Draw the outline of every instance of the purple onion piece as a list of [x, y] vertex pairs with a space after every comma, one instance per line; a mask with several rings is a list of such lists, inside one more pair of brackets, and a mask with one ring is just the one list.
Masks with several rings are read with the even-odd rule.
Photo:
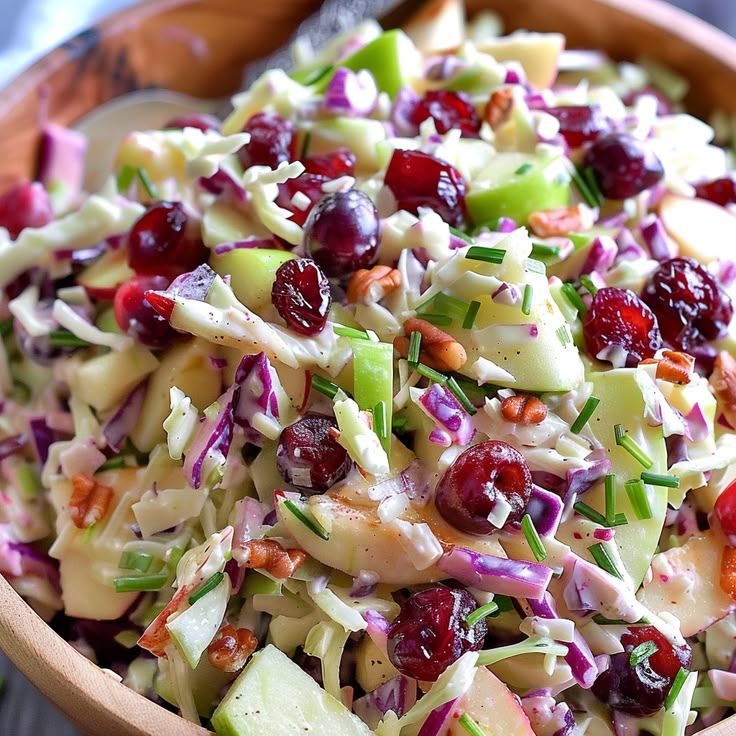
[[665, 438], [665, 443], [667, 454], [667, 465], [668, 469], [678, 462], [682, 462], [689, 459], [688, 448], [685, 438], [681, 435], [671, 435]]
[[201, 177], [198, 181], [200, 187], [211, 194], [220, 195], [224, 195], [236, 203], [245, 203], [248, 199], [248, 195], [244, 187], [225, 170], [220, 168], [211, 177]]
[[580, 275], [590, 274], [595, 271], [602, 273], [608, 270], [612, 265], [618, 253], [618, 249], [616, 243], [611, 237], [604, 236], [594, 238], [588, 253], [580, 272]]
[[72, 206], [80, 199], [83, 186], [85, 156], [87, 151], [87, 138], [80, 133], [55, 123], [46, 123], [42, 128], [39, 146], [39, 166], [37, 178], [48, 191], [56, 190], [62, 192], [63, 200], [60, 204], [62, 210]]
[[186, 456], [183, 468], [185, 476], [193, 488], [199, 488], [202, 484], [202, 470], [208, 455], [213, 455], [224, 464], [233, 437], [233, 410], [231, 397], [229, 397], [224, 406], [214, 419], [205, 419], [202, 423], [198, 432]]
[[125, 440], [139, 420], [144, 400], [148, 380], [144, 379], [126, 397], [116, 411], [103, 427], [103, 434], [110, 449], [114, 452], [119, 452]]
[[593, 485], [602, 479], [610, 472], [611, 466], [611, 462], [605, 455], [605, 450], [600, 451], [596, 450], [591, 453], [586, 459], [590, 461], [589, 464], [581, 468], [573, 468], [567, 471], [566, 476], [566, 484], [562, 495], [562, 499], [565, 503], [575, 495], [579, 495], [590, 489]]
[[530, 516], [539, 534], [543, 536], [554, 535], [558, 529], [563, 510], [563, 503], [561, 497], [534, 484], [526, 510]]
[[675, 243], [668, 237], [660, 220], [656, 215], [652, 215], [640, 224], [639, 231], [650, 252], [652, 259], [663, 262], [677, 256], [677, 249]]
[[411, 121], [412, 116], [420, 98], [414, 90], [409, 87], [401, 87], [397, 93], [391, 108], [390, 117], [391, 121], [394, 125], [399, 136], [403, 136], [412, 137], [418, 135], [418, 126]]
[[355, 72], [345, 67], [339, 67], [335, 72], [326, 89], [323, 102], [324, 109], [336, 114], [359, 117], [369, 115], [375, 107], [378, 97], [378, 90], [373, 75], [366, 69]]
[[21, 451], [28, 444], [28, 437], [24, 434], [16, 434], [0, 440], [0, 461]]
[[388, 711], [393, 711], [399, 718], [407, 712], [416, 702], [416, 682], [400, 675], [380, 685], [374, 690], [354, 701], [352, 710], [371, 728], [375, 728]]
[[205, 301], [208, 293], [217, 275], [215, 271], [206, 264], [202, 264], [192, 271], [178, 276], [163, 293], [170, 298], [178, 297], [200, 301]]
[[455, 698], [439, 706], [429, 713], [417, 736], [442, 736], [445, 732], [446, 727], [460, 698]]
[[533, 483], [546, 490], [551, 491], [560, 496], [565, 488], [566, 480], [548, 471], [531, 471]]
[[350, 598], [360, 598], [372, 595], [376, 592], [378, 577], [375, 573], [369, 571], [361, 570], [358, 575], [354, 578], [350, 593]]
[[[437, 423], [441, 429], [448, 433], [455, 443], [463, 446], [469, 444], [475, 434], [475, 430], [471, 422], [470, 416], [457, 399], [447, 387], [435, 383], [421, 394], [419, 401], [426, 411]], [[447, 444], [440, 441], [438, 444]]]
[[56, 435], [46, 422], [45, 418], [41, 417], [35, 417], [30, 419], [29, 423], [31, 435], [39, 461], [43, 466], [48, 458], [50, 446], [56, 441]]
[[222, 255], [234, 250], [259, 248], [270, 249], [274, 249], [277, 243], [272, 239], [266, 239], [248, 238], [248, 239], [226, 243], [222, 243], [215, 246], [214, 251], [216, 255]]

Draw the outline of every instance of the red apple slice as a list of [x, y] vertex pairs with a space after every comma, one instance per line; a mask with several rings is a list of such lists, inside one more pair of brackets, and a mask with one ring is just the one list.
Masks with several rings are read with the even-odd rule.
[[119, 286], [135, 276], [135, 272], [127, 265], [127, 251], [123, 248], [107, 251], [97, 260], [80, 273], [77, 277], [77, 282], [83, 286], [91, 298], [96, 299], [112, 300]]

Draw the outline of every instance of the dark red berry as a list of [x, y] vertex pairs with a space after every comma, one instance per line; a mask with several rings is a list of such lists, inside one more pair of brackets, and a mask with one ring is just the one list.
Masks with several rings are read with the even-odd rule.
[[469, 627], [466, 623], [467, 616], [479, 606], [469, 591], [438, 586], [412, 594], [403, 604], [388, 633], [388, 653], [390, 661], [403, 676], [424, 681], [435, 681], [445, 669], [467, 652], [480, 650], [488, 628], [484, 618]]
[[723, 206], [729, 204], [736, 203], [736, 176], [731, 174], [714, 180], [699, 183], [695, 185], [695, 190], [697, 198], [702, 198]]
[[436, 489], [435, 502], [438, 511], [446, 521], [461, 531], [477, 534], [489, 534], [499, 529], [488, 518], [500, 504], [508, 504], [510, 509], [504, 523], [519, 522], [530, 498], [532, 486], [531, 472], [523, 456], [509, 444], [496, 440], [489, 440], [470, 447], [460, 454], [444, 473]]
[[667, 343], [679, 350], [687, 351], [708, 341], [719, 339], [725, 335], [733, 315], [733, 306], [730, 298], [706, 269], [691, 258], [675, 258], [664, 262], [651, 274], [642, 293], [642, 298], [656, 315], [663, 338]]
[[306, 172], [326, 177], [328, 179], [334, 179], [343, 176], [352, 176], [355, 170], [356, 158], [355, 154], [345, 147], [341, 147], [334, 151], [323, 154], [318, 154], [306, 157], [303, 161]]
[[153, 274], [140, 274], [120, 286], [116, 293], [114, 301], [114, 312], [117, 323], [123, 331], [145, 346], [153, 348], [164, 348], [172, 342], [182, 338], [183, 334], [173, 329], [165, 318], [156, 311], [145, 296], [147, 291], [163, 291], [171, 284], [171, 277]]
[[736, 480], [728, 485], [724, 491], [720, 494], [715, 503], [715, 512], [717, 517], [724, 532], [729, 535], [736, 535]]
[[418, 126], [422, 122], [430, 117], [434, 120], [437, 131], [443, 134], [454, 128], [460, 129], [463, 135], [469, 137], [478, 137], [481, 121], [467, 93], [442, 90], [431, 90], [426, 93], [413, 109], [410, 119], [413, 124]]
[[634, 196], [658, 183], [664, 177], [664, 168], [660, 160], [643, 142], [628, 134], [612, 133], [594, 141], [585, 153], [583, 165], [592, 169], [602, 194], [608, 199], [623, 199]]
[[570, 148], [578, 148], [584, 144], [594, 140], [609, 132], [611, 123], [598, 105], [578, 106], [567, 105], [543, 108], [545, 112], [553, 116], [559, 121], [560, 133]]
[[0, 226], [8, 230], [11, 238], [15, 239], [24, 228], [37, 228], [47, 224], [53, 219], [53, 211], [50, 197], [40, 182], [25, 182], [4, 193], [0, 198]]
[[209, 253], [198, 234], [190, 224], [188, 216], [181, 202], [173, 202], [161, 201], [151, 206], [133, 225], [127, 238], [128, 256], [128, 263], [137, 273], [161, 273], [163, 269], [177, 271], [181, 273], [189, 271], [208, 260]]
[[323, 184], [330, 180], [322, 175], [305, 172], [278, 185], [279, 192], [276, 201], [277, 205], [292, 212], [292, 221], [301, 226], [305, 224], [309, 214], [314, 206], [324, 195]]
[[276, 272], [272, 292], [272, 302], [289, 327], [298, 333], [310, 336], [317, 334], [324, 329], [331, 304], [330, 282], [316, 263], [310, 259], [302, 258], [284, 262]]
[[[675, 678], [681, 667], [688, 670], [692, 660], [692, 650], [687, 644], [675, 646], [654, 626], [631, 627], [620, 638], [625, 651], [611, 655], [609, 667], [597, 678], [592, 687], [592, 691], [597, 698], [611, 708], [638, 717], [651, 716], [661, 708]], [[657, 648], [651, 655], [645, 657], [646, 649], [636, 649], [642, 645]]]
[[607, 287], [598, 290], [583, 321], [583, 332], [588, 352], [594, 357], [611, 362], [614, 366], [633, 365], [647, 358], [651, 358], [662, 345], [662, 339], [656, 317], [648, 306], [632, 290], [613, 287]]
[[196, 128], [204, 132], [211, 131], [219, 131], [221, 127], [221, 120], [213, 115], [202, 113], [192, 113], [192, 114], [180, 116], [170, 120], [162, 127], [165, 129], [182, 129], [188, 127]]
[[293, 125], [276, 112], [261, 112], [254, 115], [248, 120], [243, 130], [251, 135], [251, 140], [237, 152], [244, 169], [254, 165], [261, 165], [275, 168], [282, 162], [292, 160], [293, 132]]
[[393, 154], [385, 175], [385, 184], [394, 196], [398, 208], [416, 214], [421, 206], [435, 211], [450, 225], [459, 228], [463, 226], [465, 218], [465, 200], [466, 184], [461, 174], [451, 165], [426, 153], [420, 151], [396, 149]]
[[276, 463], [278, 471], [285, 481], [309, 493], [318, 493], [327, 490], [345, 477], [352, 466], [352, 462], [345, 449], [337, 442], [331, 433], [337, 428], [334, 419], [323, 416], [305, 416], [285, 428], [281, 434], [276, 453]]
[[367, 268], [376, 262], [380, 237], [380, 225], [377, 210], [371, 199], [361, 191], [353, 189], [345, 192], [335, 192], [324, 195], [311, 212], [304, 226], [306, 251], [328, 276], [346, 276], [362, 268]]

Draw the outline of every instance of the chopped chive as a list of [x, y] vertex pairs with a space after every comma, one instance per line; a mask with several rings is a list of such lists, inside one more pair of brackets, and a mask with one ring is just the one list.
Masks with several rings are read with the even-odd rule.
[[309, 147], [311, 143], [311, 131], [306, 131], [304, 138], [303, 143], [300, 154], [300, 160], [303, 161], [306, 157], [308, 153]]
[[419, 363], [419, 359], [421, 347], [422, 336], [420, 332], [416, 331], [411, 332], [407, 359], [410, 366], [415, 367]]
[[466, 253], [465, 258], [467, 259], [481, 261], [496, 264], [501, 264], [505, 256], [506, 252], [504, 249], [480, 246], [471, 246]]
[[543, 275], [546, 275], [546, 265], [542, 261], [531, 258], [526, 258], [526, 269], [531, 272]]
[[120, 469], [126, 467], [127, 463], [124, 457], [119, 456], [114, 458], [109, 459], [102, 464], [97, 470], [96, 472], [101, 472]]
[[583, 317], [587, 312], [587, 306], [578, 292], [572, 284], [567, 282], [560, 287], [560, 291], [567, 300], [578, 312]]
[[463, 329], [472, 329], [481, 305], [479, 301], [475, 300], [471, 301], [462, 323]]
[[284, 506], [302, 523], [311, 531], [316, 535], [325, 541], [329, 541], [329, 534], [317, 521], [307, 516], [298, 508], [294, 502], [289, 499], [284, 499]]
[[156, 591], [161, 589], [167, 582], [169, 578], [169, 571], [160, 573], [146, 575], [118, 577], [113, 580], [116, 592]]
[[598, 288], [594, 283], [592, 279], [589, 275], [585, 274], [579, 277], [580, 284], [587, 290], [591, 297], [595, 297], [598, 290]]
[[640, 477], [643, 482], [650, 485], [674, 488], [679, 488], [679, 477], [665, 474], [651, 473], [643, 470]]
[[147, 553], [130, 551], [124, 551], [121, 556], [118, 567], [125, 570], [136, 570], [142, 573], [147, 573], [153, 561], [153, 556]]
[[[464, 730], [468, 732], [472, 736], [486, 736], [485, 732], [480, 727], [472, 718], [469, 714], [465, 713], [459, 718], [458, 724], [462, 726]], [[527, 165], [531, 164], [524, 164]]]
[[365, 331], [341, 325], [335, 325], [333, 328], [334, 333], [340, 336], [358, 339], [369, 339], [368, 335]]
[[621, 619], [608, 619], [601, 615], [595, 615], [592, 619], [596, 624], [602, 625], [629, 626], [633, 624], [642, 624], [649, 625], [650, 621], [644, 617], [635, 622], [625, 621]]
[[615, 482], [616, 478], [615, 474], [609, 473], [605, 476], [604, 483], [605, 505], [605, 517], [608, 526], [616, 517], [615, 509]]
[[588, 422], [595, 411], [600, 401], [598, 397], [590, 396], [587, 400], [580, 412], [578, 416], [572, 424], [570, 429], [572, 433], [579, 434]]
[[471, 416], [477, 413], [477, 409], [469, 399], [454, 377], [450, 376], [447, 381], [446, 386], [460, 403], [462, 406]]
[[583, 176], [577, 169], [571, 175], [572, 179], [582, 198], [589, 207], [597, 207], [600, 203], [596, 198], [588, 183]]
[[126, 164], [118, 171], [116, 182], [118, 191], [122, 193], [127, 191], [130, 187], [136, 175], [136, 169]]
[[665, 699], [663, 706], [665, 710], [670, 710], [673, 706], [689, 674], [690, 673], [681, 666], [675, 677], [668, 693]]
[[631, 479], [624, 482], [624, 487], [637, 519], [642, 520], [652, 518], [652, 513], [647, 492], [645, 486], [644, 481], [640, 479]]
[[392, 419], [392, 431], [396, 433], [400, 433], [404, 431], [409, 423], [409, 418], [405, 415], [395, 415]]
[[449, 230], [453, 235], [470, 244], [474, 242], [473, 238], [464, 232], [452, 226], [449, 226]]
[[137, 170], [137, 175], [147, 195], [152, 199], [158, 199], [158, 194], [145, 168], [139, 167]]
[[531, 517], [529, 514], [524, 514], [521, 520], [521, 527], [525, 537], [537, 561], [540, 562], [547, 558], [547, 552]]
[[11, 316], [0, 321], [0, 339], [8, 335], [12, 332], [13, 326], [13, 317]]
[[490, 615], [499, 611], [499, 606], [495, 601], [491, 601], [479, 607], [474, 610], [466, 617], [465, 622], [468, 628], [469, 628], [476, 624], [480, 620], [484, 619]]
[[512, 598], [508, 596], [499, 594], [495, 594], [493, 601], [497, 604], [498, 608], [498, 613], [502, 613], [507, 612], [514, 610], [514, 604]]
[[590, 206], [599, 206], [604, 202], [604, 198], [592, 167], [589, 166], [582, 169], [581, 173], [594, 199], [595, 204]]
[[553, 246], [542, 243], [534, 242], [532, 246], [531, 256], [536, 259], [555, 257], [558, 257], [560, 253], [560, 246]]
[[382, 446], [386, 447], [386, 442], [390, 436], [386, 402], [382, 400], [375, 405], [372, 412], [373, 420], [373, 430], [381, 442]]
[[569, 331], [567, 324], [564, 324], [556, 329], [555, 333], [560, 343], [564, 347], [572, 343], [572, 338]]
[[451, 316], [429, 313], [417, 313], [416, 317], [436, 326], [448, 326], [452, 324], [452, 320]]
[[532, 169], [533, 169], [533, 164], [526, 162], [518, 167], [514, 173], [519, 176], [523, 175]]
[[533, 286], [530, 284], [526, 284], [524, 290], [522, 303], [521, 310], [524, 315], [529, 315], [531, 312], [533, 297]]
[[311, 380], [311, 387], [329, 398], [333, 400], [340, 390], [340, 387], [336, 384], [318, 375], [312, 375]]
[[626, 434], [621, 424], [613, 425], [616, 444], [624, 449], [638, 462], [647, 469], [653, 465], [653, 461], [639, 446], [630, 436]]
[[81, 540], [83, 544], [89, 544], [91, 541], [96, 531], [96, 522], [93, 522], [90, 526], [86, 527]]
[[642, 662], [644, 662], [650, 658], [655, 652], [659, 651], [657, 644], [652, 640], [647, 640], [635, 647], [631, 652], [629, 659], [629, 663], [631, 667], [635, 667]]
[[611, 558], [608, 551], [602, 542], [589, 546], [588, 548], [596, 563], [600, 568], [612, 575], [622, 580], [624, 579], [622, 574], [617, 568], [614, 562]]
[[64, 329], [52, 331], [49, 335], [49, 347], [88, 347], [92, 344], [78, 337], [68, 330], [62, 330]]
[[578, 501], [573, 505], [573, 509], [590, 520], [602, 526], [607, 526], [607, 521], [605, 516], [582, 501]]
[[459, 320], [464, 318], [467, 312], [469, 304], [463, 300], [441, 292], [435, 296], [433, 307], [438, 313], [445, 313], [451, 317]]
[[436, 383], [443, 385], [448, 384], [448, 377], [441, 373], [429, 367], [422, 363], [419, 363], [416, 367], [417, 372], [421, 375]]
[[317, 83], [333, 69], [333, 65], [324, 65], [308, 71], [295, 73], [292, 77], [295, 81], [304, 86], [310, 86]]
[[216, 588], [224, 578], [224, 572], [218, 571], [213, 574], [209, 579], [202, 584], [200, 588], [191, 595], [188, 600], [190, 606], [203, 597], [208, 593]]

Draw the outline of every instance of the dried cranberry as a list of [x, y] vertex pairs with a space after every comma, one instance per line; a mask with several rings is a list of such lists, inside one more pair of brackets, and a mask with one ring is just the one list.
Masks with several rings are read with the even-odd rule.
[[289, 327], [298, 333], [311, 336], [320, 333], [325, 327], [331, 303], [330, 284], [323, 272], [315, 262], [310, 259], [302, 258], [284, 262], [276, 272], [272, 292], [272, 302]]
[[467, 616], [479, 606], [469, 591], [438, 586], [412, 594], [402, 605], [400, 612], [390, 627], [388, 634], [388, 658], [402, 675], [422, 681], [435, 681], [447, 667], [468, 651], [478, 651], [482, 646], [488, 628], [484, 618], [469, 627], [466, 623]]
[[442, 90], [432, 90], [427, 92], [414, 108], [410, 117], [411, 122], [417, 126], [430, 117], [434, 120], [437, 131], [443, 134], [454, 128], [460, 129], [463, 135], [469, 137], [477, 137], [480, 129], [480, 119], [467, 93]]
[[311, 212], [304, 226], [306, 251], [317, 263], [328, 276], [346, 276], [359, 269], [373, 265], [377, 257], [380, 234], [380, 226], [377, 210], [371, 199], [360, 190], [350, 190], [343, 192], [335, 192], [324, 195]]
[[244, 169], [254, 165], [261, 165], [275, 168], [282, 162], [292, 160], [293, 132], [293, 125], [276, 112], [261, 112], [254, 115], [248, 120], [243, 130], [251, 135], [251, 139], [237, 152]]
[[422, 151], [396, 149], [393, 154], [387, 169], [384, 182], [396, 200], [397, 207], [417, 215], [420, 207], [426, 207], [435, 211], [450, 225], [459, 228], [463, 226], [465, 218], [465, 200], [466, 184], [461, 174], [451, 165]]
[[[686, 644], [675, 646], [655, 627], [647, 625], [628, 629], [620, 638], [625, 651], [611, 655], [609, 667], [597, 678], [592, 687], [593, 694], [610, 708], [638, 717], [651, 716], [661, 708], [675, 678], [681, 667], [689, 669], [692, 659], [692, 649]], [[641, 645], [647, 645], [649, 641], [657, 649], [647, 657], [645, 652], [634, 656], [632, 664], [632, 652]]]
[[724, 491], [720, 494], [715, 503], [715, 511], [724, 532], [729, 535], [736, 535], [736, 480], [728, 485]]
[[279, 191], [276, 201], [277, 205], [293, 213], [292, 220], [300, 226], [304, 225], [313, 207], [324, 195], [323, 184], [330, 180], [325, 176], [306, 172], [277, 185]]
[[644, 359], [651, 358], [662, 345], [662, 339], [656, 317], [648, 306], [632, 290], [613, 287], [607, 287], [598, 290], [583, 321], [583, 333], [588, 351], [594, 357], [611, 362], [617, 367], [635, 364]]
[[596, 139], [610, 130], [610, 122], [598, 105], [582, 106], [575, 106], [569, 105], [543, 108], [545, 112], [558, 119], [561, 134], [570, 148], [578, 148], [584, 144]]
[[608, 199], [623, 199], [634, 196], [658, 183], [664, 177], [664, 168], [660, 160], [645, 144], [629, 134], [612, 133], [594, 141], [586, 151], [583, 164], [592, 169], [602, 194]]
[[176, 331], [169, 324], [152, 306], [144, 294], [148, 291], [158, 291], [166, 289], [172, 281], [170, 277], [158, 274], [141, 274], [128, 281], [118, 288], [114, 301], [114, 312], [117, 323], [123, 331], [144, 345], [153, 348], [164, 348], [172, 342], [182, 338], [183, 334]]
[[725, 206], [732, 203], [736, 203], [736, 176], [729, 174], [730, 175], [713, 180], [702, 182], [694, 186], [697, 198], [705, 199], [720, 205]]
[[186, 272], [207, 261], [209, 252], [197, 233], [192, 232], [188, 216], [181, 202], [160, 201], [150, 207], [133, 225], [127, 238], [128, 264], [138, 273], [157, 273], [170, 269]]
[[0, 198], [0, 226], [8, 230], [11, 238], [15, 239], [24, 228], [37, 228], [47, 224], [53, 219], [53, 211], [50, 197], [42, 185], [37, 182], [25, 182], [4, 193]]
[[733, 306], [730, 298], [708, 271], [692, 258], [672, 258], [663, 263], [652, 273], [643, 290], [642, 297], [656, 315], [663, 338], [669, 344], [679, 350], [687, 351], [708, 341], [719, 339], [725, 335], [733, 315]]
[[276, 454], [276, 463], [278, 471], [285, 481], [309, 493], [318, 493], [327, 490], [345, 477], [352, 466], [352, 462], [345, 449], [337, 442], [332, 433], [336, 428], [335, 420], [327, 417], [314, 415], [302, 417], [284, 429], [280, 437]]
[[328, 179], [334, 179], [343, 176], [352, 176], [355, 170], [356, 158], [355, 154], [345, 147], [341, 147], [336, 150], [325, 154], [316, 154], [305, 158], [303, 162], [306, 172], [326, 177]]
[[219, 131], [221, 126], [221, 121], [213, 115], [202, 113], [194, 113], [185, 115], [170, 120], [162, 127], [165, 129], [182, 129], [188, 127], [196, 128], [204, 132], [211, 131]]
[[496, 440], [489, 440], [470, 447], [460, 454], [444, 473], [436, 489], [435, 498], [436, 507], [445, 520], [461, 531], [477, 534], [488, 534], [498, 529], [488, 518], [500, 504], [507, 504], [510, 508], [504, 523], [516, 522], [521, 519], [530, 497], [532, 485], [531, 472], [523, 456], [509, 444]]

